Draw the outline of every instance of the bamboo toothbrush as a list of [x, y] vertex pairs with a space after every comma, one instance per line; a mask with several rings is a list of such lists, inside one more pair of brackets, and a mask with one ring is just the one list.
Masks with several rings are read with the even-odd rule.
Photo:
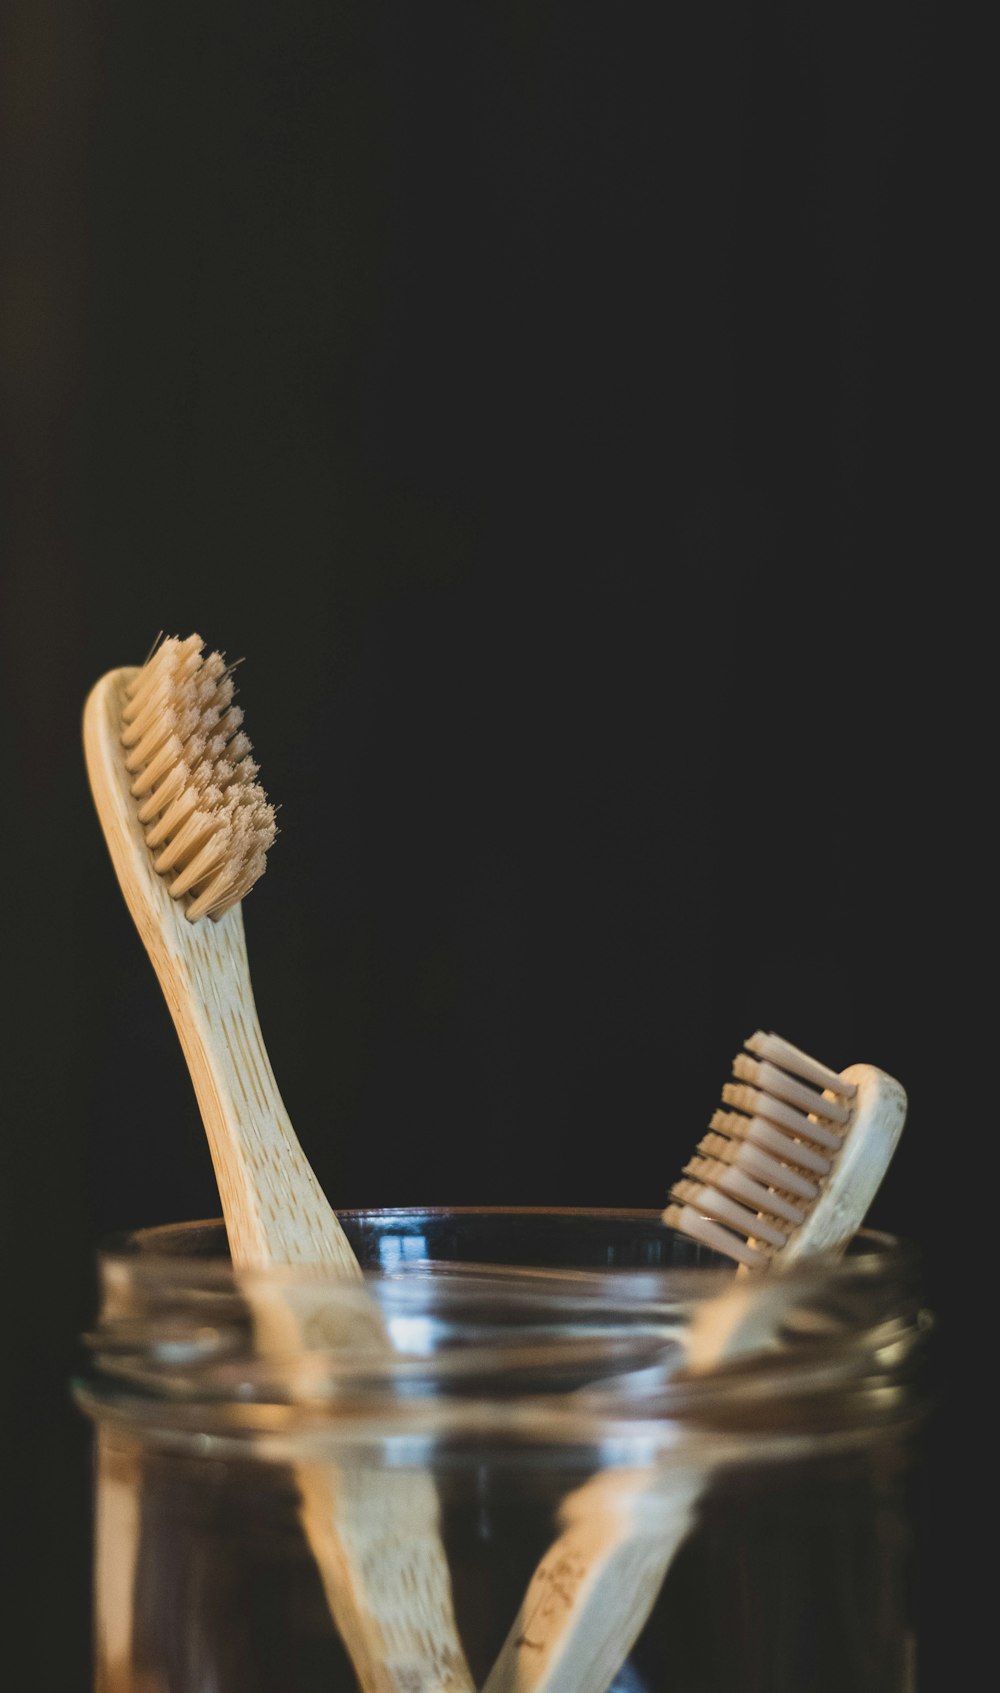
[[[734, 1082], [723, 1087], [724, 1110], [717, 1112], [663, 1213], [664, 1223], [736, 1261], [739, 1266], [731, 1289], [701, 1305], [688, 1336], [685, 1369], [692, 1374], [709, 1371], [725, 1361], [771, 1346], [794, 1289], [778, 1272], [801, 1256], [841, 1253], [861, 1225], [898, 1143], [906, 1116], [906, 1094], [897, 1080], [873, 1066], [859, 1063], [838, 1074], [776, 1035], [757, 1031], [733, 1061]], [[482, 1693], [605, 1693], [638, 1638], [675, 1556], [693, 1525], [712, 1470], [666, 1464], [661, 1467], [602, 1471], [565, 1499], [559, 1516], [564, 1531], [538, 1567]], [[765, 1286], [750, 1287], [764, 1272]]]
[[899, 1082], [873, 1066], [859, 1063], [837, 1074], [775, 1034], [756, 1031], [733, 1061], [734, 1080], [723, 1087], [724, 1110], [714, 1112], [707, 1135], [671, 1192], [674, 1202], [664, 1213], [664, 1222], [753, 1270], [784, 1265], [808, 1253], [841, 1252], [860, 1227], [894, 1153], [906, 1117], [906, 1094]]
[[[257, 781], [257, 770], [233, 695], [232, 668], [196, 636], [164, 639], [143, 667], [113, 670], [95, 684], [84, 707], [84, 747], [92, 794], [122, 891], [165, 995], [194, 1085], [215, 1169], [233, 1262], [238, 1271], [285, 1265], [310, 1266], [357, 1284], [359, 1296], [333, 1336], [328, 1317], [285, 1295], [253, 1301], [259, 1345], [292, 1355], [311, 1341], [343, 1337], [345, 1320], [362, 1340], [389, 1345], [374, 1302], [364, 1292], [359, 1264], [300, 1146], [280, 1097], [260, 1033], [248, 967], [241, 902], [263, 872], [275, 831], [274, 814]], [[329, 1464], [297, 1468], [302, 1521], [321, 1574], [330, 1608], [365, 1693], [474, 1693], [453, 1613], [448, 1566], [437, 1532], [438, 1502], [432, 1479], [422, 1471], [350, 1478]]]

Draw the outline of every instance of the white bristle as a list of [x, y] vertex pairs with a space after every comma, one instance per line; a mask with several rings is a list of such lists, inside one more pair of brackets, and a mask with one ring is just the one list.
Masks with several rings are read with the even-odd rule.
[[729, 1196], [743, 1201], [763, 1214], [779, 1218], [797, 1226], [804, 1220], [805, 1211], [749, 1174], [736, 1162], [728, 1164], [721, 1160], [694, 1156], [685, 1167], [685, 1173], [704, 1184], [711, 1184]]
[[820, 1089], [829, 1089], [851, 1100], [858, 1090], [854, 1084], [775, 1034], [757, 1031], [743, 1043], [745, 1048], [775, 1065], [810, 1082]]
[[719, 1225], [692, 1207], [685, 1205], [667, 1207], [663, 1214], [663, 1220], [667, 1226], [696, 1240], [750, 1268], [765, 1267], [769, 1260], [769, 1254], [750, 1245], [730, 1230]]
[[748, 1236], [758, 1237], [776, 1248], [785, 1245], [787, 1234], [775, 1228], [755, 1212], [712, 1186], [681, 1180], [671, 1188], [671, 1197]]
[[775, 1194], [784, 1194], [793, 1202], [798, 1200], [806, 1205], [820, 1193], [817, 1184], [789, 1166], [751, 1141], [734, 1141], [723, 1134], [705, 1134], [696, 1149], [720, 1163], [736, 1165]]
[[771, 1096], [763, 1089], [750, 1086], [743, 1082], [726, 1083], [722, 1091], [723, 1101], [745, 1114], [760, 1116], [796, 1138], [808, 1139], [812, 1144], [836, 1151], [841, 1144], [842, 1132], [840, 1124], [835, 1130], [820, 1122], [817, 1117], [806, 1114]]
[[813, 1147], [786, 1134], [772, 1123], [758, 1116], [748, 1117], [738, 1112], [716, 1111], [710, 1121], [711, 1128], [719, 1132], [750, 1139], [753, 1143], [773, 1153], [783, 1161], [803, 1170], [822, 1176], [828, 1174], [832, 1161]]
[[822, 1203], [854, 1121], [858, 1089], [851, 1077], [841, 1076], [774, 1034], [757, 1031], [733, 1061], [734, 1082], [726, 1083], [721, 1093], [726, 1109], [716, 1110], [695, 1155], [685, 1168], [684, 1178], [674, 1185], [664, 1219], [670, 1225], [748, 1267], [760, 1267], [790, 1253]]
[[738, 1054], [733, 1063], [733, 1071], [738, 1079], [763, 1092], [773, 1101], [779, 1101], [807, 1116], [814, 1113], [830, 1123], [847, 1123], [850, 1115], [849, 1105], [787, 1076], [784, 1071], [768, 1063], [755, 1060], [744, 1054]]
[[708, 1133], [699, 1144], [698, 1150], [719, 1161], [737, 1165], [773, 1190], [807, 1202], [816, 1198], [819, 1191], [817, 1184], [749, 1140], [733, 1140], [721, 1134]]
[[125, 761], [154, 868], [163, 875], [172, 896], [183, 901], [189, 919], [220, 915], [245, 896], [265, 869], [267, 852], [277, 834], [274, 811], [257, 783], [258, 767], [250, 756], [251, 744], [243, 729], [243, 710], [234, 704], [233, 669], [218, 652], [204, 655], [202, 639], [195, 634], [182, 641], [172, 637], [161, 642], [127, 689], [121, 737]]

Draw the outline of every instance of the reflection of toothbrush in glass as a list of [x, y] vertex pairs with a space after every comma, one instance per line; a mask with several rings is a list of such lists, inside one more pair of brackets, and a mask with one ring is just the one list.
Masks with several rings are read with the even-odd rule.
[[[732, 1289], [700, 1305], [686, 1343], [685, 1372], [694, 1375], [772, 1344], [787, 1301], [779, 1271], [800, 1256], [841, 1253], [861, 1225], [894, 1152], [906, 1115], [906, 1094], [897, 1080], [871, 1065], [854, 1065], [838, 1075], [774, 1034], [755, 1033], [734, 1061], [735, 1082], [723, 1088], [723, 1104], [671, 1196], [664, 1223], [738, 1262]], [[712, 1471], [681, 1461], [674, 1465], [603, 1471], [566, 1498], [559, 1513], [563, 1532], [538, 1567], [482, 1693], [606, 1693], [644, 1626], [673, 1559], [693, 1525]]]
[[[231, 672], [217, 652], [205, 657], [199, 636], [163, 641], [143, 668], [112, 671], [94, 686], [84, 708], [85, 753], [93, 796], [120, 885], [167, 1000], [194, 1084], [215, 1168], [233, 1262], [238, 1271], [281, 1265], [314, 1266], [357, 1287], [335, 1320], [367, 1345], [389, 1344], [375, 1303], [363, 1291], [360, 1267], [293, 1131], [262, 1042], [251, 986], [240, 903], [261, 874], [275, 830], [233, 699]], [[297, 1468], [302, 1518], [335, 1620], [365, 1693], [471, 1693], [472, 1684], [454, 1621], [447, 1561], [437, 1533], [438, 1505], [433, 1480], [421, 1470], [350, 1476], [329, 1464]], [[329, 1316], [297, 1281], [278, 1297], [250, 1293], [260, 1347], [294, 1354], [304, 1346], [330, 1344]], [[131, 1603], [131, 1572], [120, 1561], [104, 1571]]]

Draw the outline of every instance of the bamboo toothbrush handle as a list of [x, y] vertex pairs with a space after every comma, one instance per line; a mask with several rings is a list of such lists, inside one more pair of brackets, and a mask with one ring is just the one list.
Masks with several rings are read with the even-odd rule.
[[[164, 994], [191, 1074], [213, 1160], [234, 1264], [243, 1277], [261, 1353], [280, 1356], [293, 1389], [299, 1367], [308, 1378], [314, 1350], [358, 1341], [381, 1350], [390, 1342], [378, 1305], [359, 1284], [360, 1266], [303, 1153], [281, 1100], [258, 1027], [238, 900], [220, 918], [191, 921], [166, 886], [142, 827], [122, 746], [123, 708], [135, 669], [106, 674], [92, 689], [84, 710], [84, 739], [90, 785], [121, 888]], [[296, 1464], [302, 1518], [336, 1623], [365, 1693], [475, 1693], [453, 1612], [448, 1560], [438, 1534], [439, 1504], [432, 1476], [421, 1471], [345, 1470], [333, 1462]], [[322, 1277], [257, 1279], [252, 1271], [271, 1266], [319, 1266], [329, 1273]], [[347, 1284], [345, 1295], [331, 1298], [329, 1274]]]
[[153, 867], [122, 760], [120, 729], [125, 686], [137, 672], [126, 668], [108, 674], [93, 687], [84, 711], [85, 751], [93, 795], [121, 888], [163, 991], [187, 1062], [204, 1122], [223, 1205], [234, 1264], [259, 1268], [275, 1263], [322, 1263], [356, 1279], [361, 1270], [303, 1152], [280, 1096], [261, 1037], [249, 973], [241, 906], [237, 904], [217, 921], [190, 922]]
[[704, 1481], [704, 1471], [693, 1466], [669, 1466], [601, 1471], [565, 1498], [559, 1512], [562, 1532], [533, 1574], [515, 1620], [481, 1693], [604, 1693], [610, 1687], [651, 1613], [670, 1563], [692, 1527]]
[[[319, 1262], [357, 1279], [360, 1267], [302, 1149], [281, 1098], [260, 1033], [247, 964], [241, 907], [237, 905], [218, 921], [198, 924], [184, 954], [158, 971], [185, 1054], [205, 1126], [220, 1191], [234, 1263], [242, 1267]], [[185, 993], [175, 997], [170, 990], [178, 970], [183, 973]]]

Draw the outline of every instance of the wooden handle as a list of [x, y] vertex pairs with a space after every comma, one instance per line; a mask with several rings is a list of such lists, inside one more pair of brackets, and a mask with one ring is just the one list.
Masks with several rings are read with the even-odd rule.
[[684, 1465], [601, 1471], [565, 1499], [559, 1513], [563, 1530], [535, 1571], [511, 1629], [483, 1687], [483, 1693], [604, 1693], [620, 1670], [654, 1606], [668, 1568], [693, 1524], [706, 1473], [695, 1466]]
[[[137, 672], [124, 668], [104, 676], [91, 691], [84, 708], [84, 747], [92, 792], [120, 886], [162, 988], [191, 1074], [215, 1169], [233, 1262], [246, 1271], [278, 1265], [317, 1265], [358, 1281], [361, 1269], [292, 1129], [261, 1038], [249, 973], [241, 906], [236, 904], [217, 920], [190, 921], [153, 866], [130, 787], [120, 740], [124, 689]], [[475, 1693], [453, 1613], [448, 1562], [437, 1532], [439, 1507], [432, 1478], [421, 1471], [348, 1473], [331, 1464], [297, 1465], [302, 1521], [318, 1563], [333, 1614], [365, 1693]], [[351, 1336], [382, 1347], [388, 1342], [377, 1305], [362, 1293], [335, 1311], [306, 1284], [262, 1288], [246, 1277], [259, 1348], [282, 1354], [292, 1380], [297, 1359], [314, 1347]]]
[[84, 709], [84, 746], [93, 796], [122, 891], [162, 988], [188, 1065], [206, 1131], [218, 1185], [234, 1264], [245, 1267], [321, 1262], [355, 1278], [361, 1275], [355, 1256], [303, 1152], [282, 1102], [260, 1033], [248, 967], [241, 905], [234, 906], [221, 919], [190, 922], [153, 868], [122, 758], [120, 727], [124, 688], [136, 671], [127, 668], [107, 674], [90, 693]]

